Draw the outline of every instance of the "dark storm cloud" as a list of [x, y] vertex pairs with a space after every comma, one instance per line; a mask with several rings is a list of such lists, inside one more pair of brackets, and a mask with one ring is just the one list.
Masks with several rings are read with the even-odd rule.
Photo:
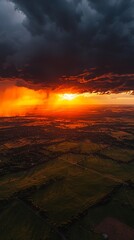
[[[12, 1], [0, 0], [0, 73], [1, 77], [20, 77], [27, 80], [31, 80], [36, 83], [42, 83], [46, 85], [55, 88], [60, 85], [64, 86], [75, 86], [85, 91], [112, 91], [119, 92], [125, 90], [132, 90], [134, 86], [133, 82], [134, 78], [134, 18], [133, 14], [134, 10], [134, 0], [68, 0], [14, 0]], [[87, 68], [88, 74], [81, 77], [81, 73]], [[70, 80], [72, 77], [75, 81]], [[16, 11], [13, 10], [16, 6]]]

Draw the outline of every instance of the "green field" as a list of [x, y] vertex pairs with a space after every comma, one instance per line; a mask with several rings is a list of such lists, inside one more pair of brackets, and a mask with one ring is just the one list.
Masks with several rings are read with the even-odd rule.
[[134, 160], [134, 151], [133, 149], [125, 148], [126, 149], [122, 148], [113, 147], [108, 149], [107, 149], [103, 151], [102, 151], [104, 155], [105, 155], [110, 158], [114, 160], [124, 162], [128, 162]]
[[[14, 119], [6, 120], [8, 128], [0, 128], [1, 139], [0, 154], [0, 240], [91, 240], [104, 240], [103, 235], [97, 233], [96, 228], [103, 220], [110, 217], [121, 222], [134, 229], [134, 152], [133, 147], [134, 143], [132, 137], [133, 133], [131, 116], [129, 122], [120, 123], [120, 119], [116, 119], [109, 118], [105, 119], [107, 124], [104, 124], [104, 118], [99, 116], [92, 120], [90, 118], [85, 120], [83, 116], [80, 122], [85, 122], [84, 125], [77, 123], [76, 119], [72, 120], [64, 121], [60, 119], [40, 119], [28, 118], [22, 119], [22, 123], [17, 130], [14, 124]], [[9, 127], [12, 122], [13, 127]]]
[[[35, 240], [41, 240], [39, 239], [46, 240], [51, 238], [52, 236], [51, 232], [52, 234], [55, 230], [51, 228], [44, 219], [43, 219], [34, 211], [26, 205], [26, 204], [19, 200], [16, 200], [7, 206], [5, 211], [3, 211], [0, 217], [0, 232], [3, 240], [30, 240], [30, 239]], [[55, 231], [55, 238], [57, 234]], [[51, 239], [56, 239], [54, 238], [53, 238]]]
[[77, 214], [82, 212], [90, 206], [102, 199], [105, 195], [109, 193], [116, 184], [114, 180], [108, 179], [105, 182], [105, 177], [101, 176], [100, 175], [89, 170], [84, 170], [75, 166], [71, 166], [63, 172], [64, 179], [61, 181], [57, 181], [47, 188], [42, 189], [31, 195], [31, 199], [32, 203], [38, 206], [45, 211], [52, 222], [56, 225], [61, 225], [66, 223], [73, 218], [77, 216]]

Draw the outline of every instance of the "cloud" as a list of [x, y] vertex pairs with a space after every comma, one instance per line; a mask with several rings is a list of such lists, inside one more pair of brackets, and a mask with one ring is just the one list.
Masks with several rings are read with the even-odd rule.
[[[133, 68], [134, 56], [134, 17], [133, 19], [134, 4], [134, 0], [108, 0], [101, 1], [97, 0], [56, 0], [52, 1], [48, 0], [45, 1], [41, 0], [11, 0], [13, 1], [0, 0], [0, 33], [1, 31], [0, 46], [1, 53], [0, 60], [0, 77], [15, 77], [22, 78], [26, 80], [30, 80], [34, 83], [40, 83], [47, 87], [56, 88], [66, 85], [86, 91], [119, 91], [133, 90], [133, 86], [134, 72]], [[85, 73], [86, 69], [88, 73], [84, 80], [79, 80], [81, 75]], [[73, 75], [76, 81], [69, 81]]]

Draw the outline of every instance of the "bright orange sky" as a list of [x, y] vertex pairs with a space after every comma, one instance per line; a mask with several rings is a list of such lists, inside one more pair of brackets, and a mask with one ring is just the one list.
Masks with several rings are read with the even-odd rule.
[[105, 94], [89, 93], [85, 93], [71, 92], [70, 90], [64, 89], [59, 92], [54, 91], [46, 92], [46, 90], [35, 90], [24, 87], [10, 86], [0, 91], [0, 116], [7, 116], [26, 115], [30, 112], [37, 114], [37, 113], [42, 114], [51, 114], [54, 110], [65, 108], [63, 109], [70, 108], [76, 111], [81, 109], [87, 106], [101, 104], [134, 104], [134, 95], [131, 94], [131, 92], [126, 93], [112, 94]]

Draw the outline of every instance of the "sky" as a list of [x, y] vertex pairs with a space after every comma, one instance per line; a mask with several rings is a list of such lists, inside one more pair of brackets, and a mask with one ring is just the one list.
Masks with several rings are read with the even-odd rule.
[[[26, 88], [36, 90], [44, 89], [49, 97], [49, 92], [54, 91], [60, 92], [64, 89], [67, 91], [83, 93], [89, 92], [98, 93], [106, 96], [110, 94], [120, 94], [115, 100], [122, 98], [129, 99], [129, 103], [134, 102], [133, 94], [134, 86], [134, 0], [64, 0], [0, 0], [0, 94], [6, 89], [11, 89], [13, 85], [19, 88]], [[121, 94], [127, 92], [127, 96]]]

